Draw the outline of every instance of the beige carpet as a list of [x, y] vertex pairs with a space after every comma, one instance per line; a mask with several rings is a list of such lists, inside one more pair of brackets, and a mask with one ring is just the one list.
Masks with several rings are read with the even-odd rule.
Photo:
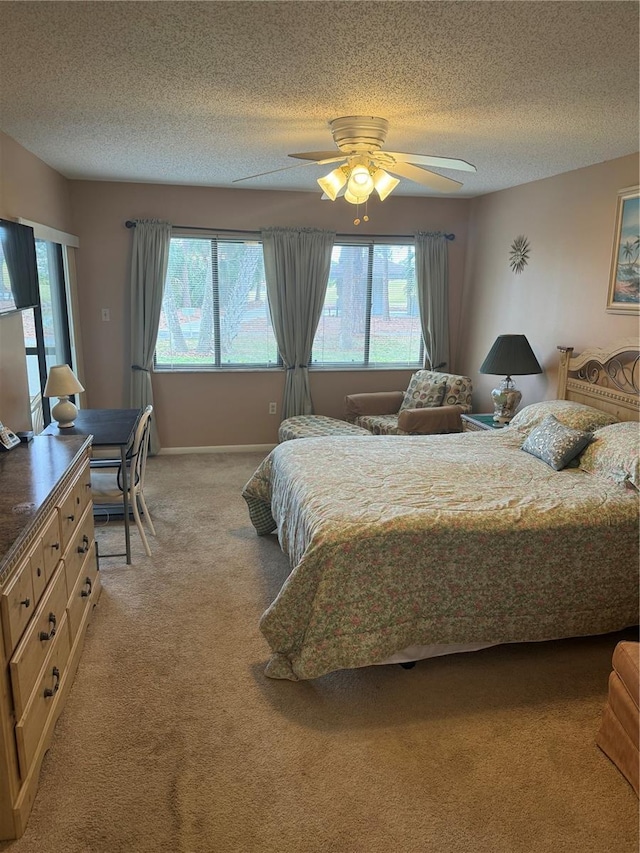
[[[158, 533], [149, 559], [133, 532], [134, 566], [114, 558], [102, 564], [103, 589], [75, 683], [43, 766], [39, 791], [25, 837], [0, 847], [13, 853], [312, 853], [450, 853], [637, 852], [638, 803], [629, 785], [593, 743], [607, 689], [613, 646], [622, 635], [501, 648], [421, 662], [411, 671], [393, 665], [338, 673], [310, 682], [272, 681], [262, 674], [269, 653], [257, 621], [287, 575], [287, 563], [275, 539], [255, 536], [239, 491], [261, 458], [255, 454], [161, 457], [149, 460], [147, 495]], [[119, 525], [98, 531], [102, 549], [121, 547]]]

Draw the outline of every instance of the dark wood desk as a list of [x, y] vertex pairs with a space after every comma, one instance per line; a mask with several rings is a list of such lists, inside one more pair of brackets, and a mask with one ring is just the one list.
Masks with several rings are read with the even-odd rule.
[[132, 444], [136, 428], [142, 409], [81, 409], [76, 416], [74, 426], [69, 428], [60, 428], [53, 422], [43, 431], [43, 435], [68, 436], [92, 436], [94, 446], [115, 448], [119, 450], [122, 472], [124, 526], [125, 536], [125, 554], [110, 554], [101, 556], [126, 556], [127, 565], [131, 563], [130, 524], [129, 513], [129, 491], [128, 487], [126, 457], [128, 448]]

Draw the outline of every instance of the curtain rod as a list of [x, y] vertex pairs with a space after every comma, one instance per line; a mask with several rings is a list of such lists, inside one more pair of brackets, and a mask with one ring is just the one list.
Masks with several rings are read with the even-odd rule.
[[[253, 234], [260, 235], [259, 231], [236, 229], [229, 229], [193, 226], [182, 225], [174, 224], [172, 228], [194, 231], [202, 231], [220, 233]], [[394, 235], [380, 235], [336, 234], [336, 237], [343, 238], [358, 236], [373, 236], [379, 239], [381, 238], [393, 240], [398, 238], [405, 239], [410, 239], [416, 235], [407, 235], [398, 234]], [[136, 222], [128, 219], [125, 223], [126, 228], [130, 229], [136, 227]], [[451, 241], [455, 240], [455, 233], [443, 234], [447, 240]]]
[[[172, 228], [184, 229], [185, 230], [214, 232], [219, 233], [260, 233], [258, 232], [253, 232], [240, 229], [220, 229], [216, 228], [192, 226], [172, 224]], [[130, 229], [136, 227], [136, 221], [127, 220], [125, 223], [126, 228]]]

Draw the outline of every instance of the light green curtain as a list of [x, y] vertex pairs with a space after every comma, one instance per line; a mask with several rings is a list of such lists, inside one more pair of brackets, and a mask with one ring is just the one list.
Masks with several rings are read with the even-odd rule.
[[[130, 279], [131, 305], [131, 363], [130, 406], [143, 409], [148, 405], [153, 405], [151, 374], [161, 311], [164, 286], [167, 272], [171, 232], [171, 224], [157, 220], [135, 220]], [[156, 418], [151, 419], [150, 454], [156, 454], [160, 448], [156, 425]]]
[[448, 240], [443, 232], [418, 232], [415, 236], [415, 262], [417, 289], [422, 331], [425, 348], [425, 366], [433, 370], [449, 371], [449, 317], [448, 294]]
[[314, 413], [310, 391], [308, 369], [314, 337], [323, 307], [330, 269], [335, 233], [316, 229], [269, 228], [262, 231], [266, 284], [271, 318], [279, 351], [286, 369], [286, 375], [281, 418]]

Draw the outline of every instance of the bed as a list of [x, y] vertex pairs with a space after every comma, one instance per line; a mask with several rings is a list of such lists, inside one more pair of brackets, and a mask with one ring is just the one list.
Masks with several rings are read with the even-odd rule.
[[[300, 439], [279, 445], [263, 461], [243, 490], [253, 525], [260, 536], [276, 533], [292, 570], [259, 624], [272, 652], [265, 671], [270, 678], [313, 679], [339, 669], [418, 660], [430, 656], [512, 642], [538, 641], [617, 631], [638, 624], [638, 484], [637, 427], [639, 409], [637, 341], [626, 340], [606, 350], [588, 350], [575, 357], [570, 347], [559, 347], [558, 400], [528, 405], [501, 431], [429, 436], [374, 436], [364, 441], [345, 436]], [[586, 448], [558, 470], [535, 454], [547, 428], [586, 434]]]

